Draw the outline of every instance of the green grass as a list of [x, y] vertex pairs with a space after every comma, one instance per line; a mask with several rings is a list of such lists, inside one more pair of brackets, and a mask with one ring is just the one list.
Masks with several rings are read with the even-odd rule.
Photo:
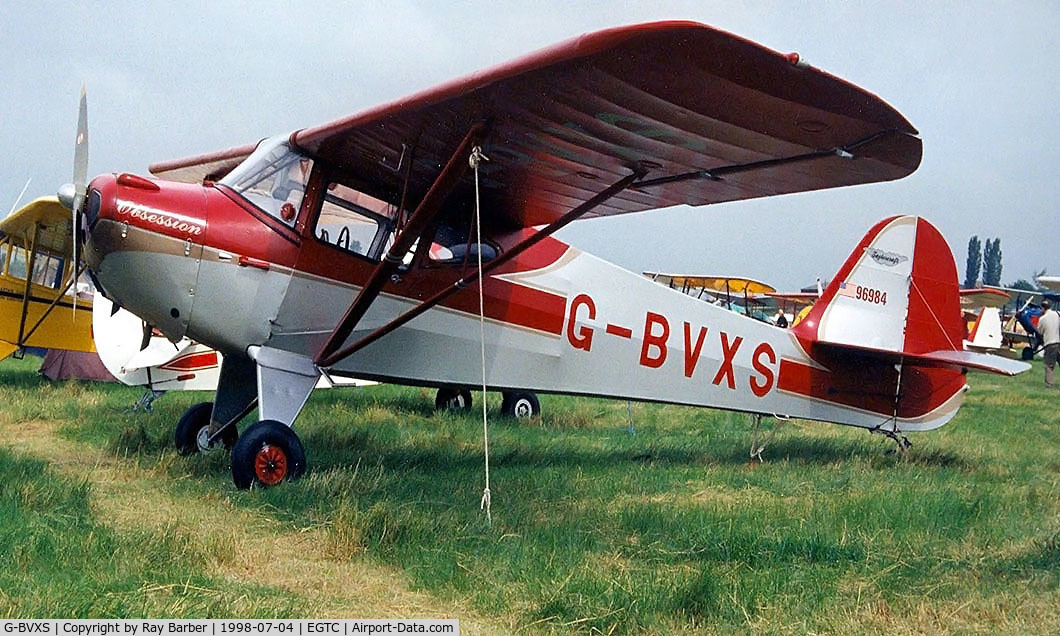
[[[160, 487], [177, 499], [222, 501], [282, 524], [325, 531], [331, 557], [383, 565], [401, 572], [415, 588], [471, 607], [482, 615], [530, 632], [666, 633], [698, 629], [709, 633], [1060, 632], [1060, 393], [1041, 386], [1041, 367], [1014, 379], [972, 373], [966, 408], [942, 430], [914, 435], [909, 457], [898, 456], [891, 441], [854, 429], [800, 421], [783, 428], [756, 467], [748, 464], [749, 422], [744, 415], [670, 406], [634, 405], [635, 435], [629, 434], [626, 403], [542, 395], [543, 418], [525, 424], [500, 419], [498, 396], [490, 396], [492, 528], [478, 506], [483, 487], [482, 429], [477, 407], [468, 416], [435, 413], [430, 391], [389, 386], [316, 392], [295, 428], [308, 451], [310, 470], [302, 481], [266, 491], [236, 492], [223, 455], [178, 459], [170, 449], [172, 425], [203, 394], [166, 395], [149, 415], [122, 412], [139, 394], [135, 388], [79, 383], [52, 385], [33, 376], [28, 362], [0, 363], [0, 410], [9, 426], [42, 419], [60, 419], [64, 438], [147, 469]], [[88, 616], [290, 614], [295, 601], [278, 588], [262, 585], [230, 590], [203, 574], [212, 555], [196, 553], [181, 538], [115, 530], [91, 513], [92, 487], [57, 475], [47, 464], [0, 454], [0, 559], [14, 559], [29, 572], [25, 584], [0, 574], [0, 614]], [[84, 577], [98, 561], [107, 574]], [[145, 605], [144, 590], [165, 589]], [[166, 586], [192, 580], [191, 592]]]

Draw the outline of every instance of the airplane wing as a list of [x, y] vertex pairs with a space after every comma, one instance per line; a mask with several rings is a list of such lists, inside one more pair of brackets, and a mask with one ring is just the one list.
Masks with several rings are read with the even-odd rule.
[[796, 305], [812, 306], [821, 296], [815, 292], [777, 292], [775, 293], [767, 293], [767, 296], [778, 300], [790, 302]]
[[1039, 291], [988, 285], [983, 285], [986, 290], [993, 290], [1008, 294], [1017, 298], [1020, 303], [1029, 301], [1033, 303], [1039, 300], [1043, 297], [1043, 292]]
[[703, 289], [715, 293], [734, 295], [754, 295], [771, 293], [777, 291], [772, 286], [750, 278], [717, 276], [672, 274], [648, 272], [643, 272], [643, 275], [661, 284], [671, 287], [682, 289]]
[[[644, 171], [642, 179], [585, 216], [600, 216], [634, 212], [682, 204], [699, 205], [895, 179], [914, 172], [921, 160], [921, 141], [911, 124], [878, 97], [800, 61], [796, 54], [785, 55], [708, 26], [690, 22], [660, 22], [611, 29], [588, 34], [501, 65], [331, 123], [294, 132], [293, 144], [358, 176], [368, 194], [395, 203], [405, 196], [411, 207], [423, 197], [450, 155], [474, 124], [486, 124], [482, 148], [489, 161], [481, 167], [481, 198], [485, 222], [501, 226], [528, 227], [551, 222], [634, 171]], [[250, 151], [244, 148], [151, 166], [157, 177], [195, 180]], [[467, 174], [450, 196], [450, 201], [472, 201], [474, 180]]]
[[959, 290], [961, 305], [967, 308], [990, 307], [1001, 307], [1008, 303], [1011, 299], [1010, 293], [998, 288], [977, 288]]
[[1038, 284], [1054, 292], [1060, 292], [1060, 276], [1039, 276], [1036, 280]]
[[40, 197], [12, 213], [0, 222], [0, 233], [7, 236], [18, 237], [27, 241], [31, 238], [34, 226], [39, 228], [37, 237], [38, 247], [59, 255], [66, 255], [71, 251], [71, 212], [63, 207], [55, 196]]

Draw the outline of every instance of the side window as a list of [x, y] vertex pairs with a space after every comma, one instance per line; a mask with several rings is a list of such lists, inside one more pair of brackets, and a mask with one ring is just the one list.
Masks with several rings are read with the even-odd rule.
[[379, 259], [391, 236], [395, 207], [385, 202], [337, 183], [332, 183], [328, 186], [313, 233], [318, 240], [352, 253], [375, 259]]
[[55, 256], [42, 251], [38, 251], [34, 264], [34, 269], [31, 280], [35, 284], [56, 289], [58, 289], [61, 283], [62, 269], [62, 260]]
[[302, 202], [312, 167], [312, 161], [305, 157], [291, 153], [284, 156], [278, 161], [267, 166], [261, 171], [247, 175], [245, 179], [235, 185], [244, 197], [260, 209], [289, 226], [293, 226]]
[[14, 247], [10, 258], [8, 274], [14, 277], [24, 279], [26, 278], [27, 268], [26, 251], [20, 247]]

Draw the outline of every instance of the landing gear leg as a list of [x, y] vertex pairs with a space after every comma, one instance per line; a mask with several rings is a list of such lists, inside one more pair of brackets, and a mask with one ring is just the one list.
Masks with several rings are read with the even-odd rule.
[[889, 430], [880, 426], [869, 430], [870, 434], [879, 434], [884, 435], [896, 443], [897, 447], [897, 451], [902, 457], [907, 457], [912, 444], [904, 434], [895, 426]]
[[164, 394], [166, 391], [148, 388], [145, 392], [129, 410], [132, 412], [136, 412], [142, 409], [145, 412], [149, 413], [153, 412], [153, 402]]
[[300, 440], [291, 427], [319, 379], [320, 371], [309, 358], [281, 350], [264, 347], [253, 347], [248, 351], [256, 366], [256, 372], [260, 421], [246, 430], [232, 448], [232, 475], [236, 488], [247, 489], [255, 485], [262, 487], [275, 486], [283, 481], [297, 479], [305, 472], [307, 465], [304, 449]]
[[775, 416], [778, 421], [772, 430], [762, 440], [760, 445], [759, 440], [763, 415], [757, 413], [752, 415], [752, 425], [753, 435], [752, 444], [750, 450], [750, 462], [753, 464], [763, 461], [761, 454], [764, 450], [769, 442], [773, 439], [780, 428], [789, 418], [785, 417]]
[[[257, 402], [257, 393], [255, 377], [255, 364], [245, 356], [230, 354], [224, 356], [219, 376], [218, 386], [212, 410], [209, 415], [207, 434], [205, 447], [215, 446], [219, 440], [227, 440], [225, 446], [230, 449], [238, 436], [237, 423], [253, 409]], [[182, 446], [178, 439], [178, 449]]]

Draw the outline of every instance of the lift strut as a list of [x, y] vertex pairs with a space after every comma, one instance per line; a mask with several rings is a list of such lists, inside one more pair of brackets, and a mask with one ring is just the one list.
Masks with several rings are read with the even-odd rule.
[[313, 360], [317, 365], [325, 367], [333, 365], [347, 355], [337, 351], [350, 334], [378, 296], [386, 282], [402, 263], [402, 259], [419, 237], [423, 234], [440, 210], [444, 201], [468, 168], [467, 156], [485, 129], [485, 123], [476, 123], [471, 127], [404, 226], [399, 231], [390, 249], [373, 271], [368, 280]]
[[[505, 264], [557, 231], [628, 188], [643, 176], [644, 172], [638, 169], [607, 188], [525, 239], [482, 267], [483, 276]], [[322, 366], [330, 366], [386, 335], [437, 305], [452, 295], [476, 281], [478, 273], [476, 272], [461, 278], [411, 309], [395, 318], [347, 347], [318, 363]]]

